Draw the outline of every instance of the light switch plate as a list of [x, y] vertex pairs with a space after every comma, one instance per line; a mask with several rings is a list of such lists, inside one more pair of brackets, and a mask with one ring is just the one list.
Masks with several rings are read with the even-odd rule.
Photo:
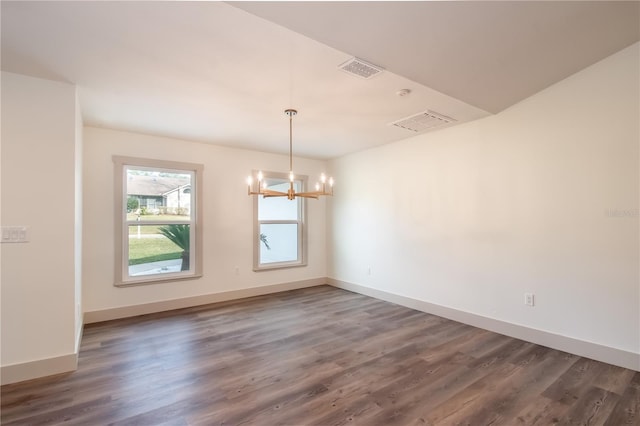
[[23, 243], [29, 241], [29, 227], [25, 226], [2, 226], [1, 241], [3, 243]]

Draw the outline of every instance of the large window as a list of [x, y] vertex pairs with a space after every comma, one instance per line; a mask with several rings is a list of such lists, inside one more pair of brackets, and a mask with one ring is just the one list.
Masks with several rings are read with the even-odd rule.
[[[305, 198], [299, 198], [290, 201], [285, 197], [269, 197], [257, 196], [254, 200], [254, 271], [306, 265], [306, 238], [305, 211]], [[265, 173], [264, 176], [267, 188], [276, 191], [287, 192], [290, 184], [287, 175], [272, 173]], [[306, 177], [298, 177], [294, 183], [296, 192], [303, 191]]]
[[114, 156], [115, 165], [116, 251], [115, 284], [120, 286], [199, 277], [201, 273], [202, 244], [200, 230], [202, 217], [200, 210], [201, 179], [203, 167], [197, 164], [183, 163]]

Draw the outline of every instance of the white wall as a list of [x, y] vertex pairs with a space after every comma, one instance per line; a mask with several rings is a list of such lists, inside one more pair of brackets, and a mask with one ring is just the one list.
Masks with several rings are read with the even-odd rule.
[[[247, 195], [246, 178], [255, 168], [270, 171], [286, 171], [289, 159], [285, 156], [227, 148], [207, 144], [112, 130], [85, 127], [84, 136], [84, 244], [83, 299], [85, 312], [90, 312], [163, 301], [325, 277], [326, 273], [325, 218], [325, 200], [308, 200], [308, 266], [274, 271], [252, 272], [253, 216], [252, 199]], [[122, 288], [113, 287], [114, 278], [113, 155], [117, 155], [197, 163], [204, 164], [204, 254], [203, 258], [204, 276], [200, 279]], [[327, 165], [322, 161], [293, 158], [296, 173], [308, 175], [314, 182]], [[234, 273], [237, 266], [240, 274]]]
[[[329, 164], [337, 182], [336, 195], [328, 207], [329, 277], [450, 308], [640, 354], [639, 232], [639, 44], [634, 45], [511, 107], [498, 115], [337, 159]], [[536, 293], [536, 306], [530, 309], [523, 304], [524, 292]]]
[[2, 226], [23, 225], [30, 227], [30, 243], [2, 244], [2, 275], [1, 279], [2, 305], [1, 315], [3, 383], [6, 377], [4, 367], [69, 355], [75, 353], [75, 292], [76, 284], [74, 255], [75, 251], [75, 159], [76, 93], [73, 85], [2, 72], [2, 97], [2, 170]]

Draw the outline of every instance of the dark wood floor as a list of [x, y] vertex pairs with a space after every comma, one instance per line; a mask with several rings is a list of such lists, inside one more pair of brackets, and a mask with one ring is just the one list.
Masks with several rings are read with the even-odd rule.
[[349, 423], [363, 425], [640, 425], [640, 373], [553, 350], [349, 292], [324, 286], [255, 298], [91, 325], [85, 328], [77, 372], [2, 387], [1, 416], [3, 425], [42, 425], [59, 424], [94, 425], [340, 425]]

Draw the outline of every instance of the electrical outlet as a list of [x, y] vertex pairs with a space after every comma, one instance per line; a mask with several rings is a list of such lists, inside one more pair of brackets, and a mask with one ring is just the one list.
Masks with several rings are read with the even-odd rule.
[[367, 271], [367, 275], [369, 275], [370, 277], [371, 273], [371, 268], [372, 267], [368, 266]]
[[236, 266], [235, 269], [235, 275], [239, 275], [240, 274], [240, 270], [239, 267]]
[[524, 301], [525, 305], [532, 307], [535, 305], [535, 298], [533, 293], [525, 293], [524, 296]]

